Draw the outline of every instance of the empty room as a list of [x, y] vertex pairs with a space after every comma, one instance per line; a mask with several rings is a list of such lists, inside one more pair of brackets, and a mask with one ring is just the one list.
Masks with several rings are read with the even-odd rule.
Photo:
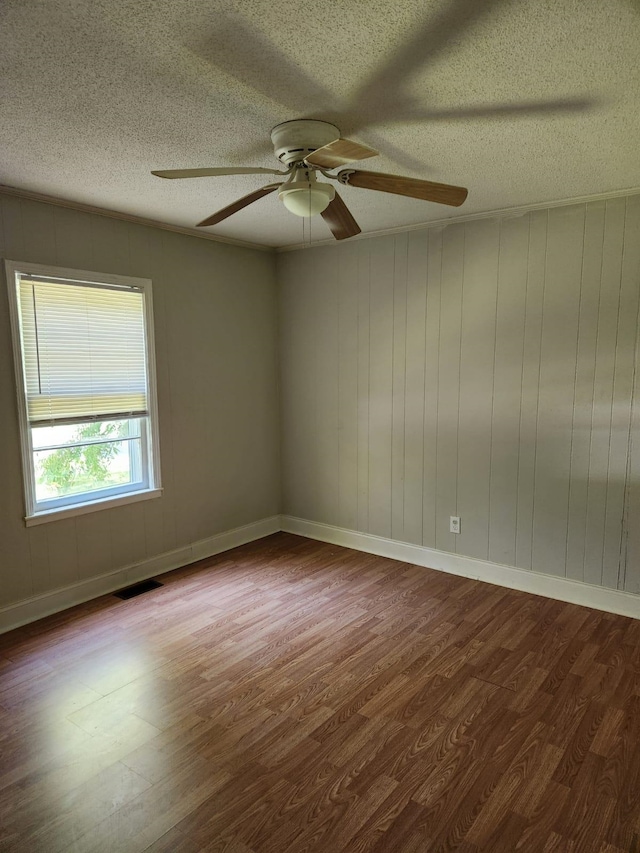
[[397, 5], [327, 0], [302, 9], [259, 1], [5, 0], [0, 11], [3, 38], [0, 135], [0, 853], [640, 853], [640, 7], [637, 0], [401, 0]]

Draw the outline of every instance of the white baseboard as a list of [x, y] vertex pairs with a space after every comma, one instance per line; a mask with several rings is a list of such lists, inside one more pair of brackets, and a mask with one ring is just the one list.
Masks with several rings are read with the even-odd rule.
[[283, 531], [433, 569], [604, 611], [640, 619], [640, 596], [628, 593], [463, 556], [285, 515], [266, 518], [216, 535], [115, 571], [21, 601], [0, 609], [0, 634], [140, 581], [153, 577], [277, 532]]
[[285, 515], [280, 518], [283, 531], [433, 569], [510, 588], [633, 618], [640, 619], [640, 596], [620, 591], [477, 559], [373, 535]]
[[118, 570], [24, 600], [0, 609], [0, 634], [5, 632], [140, 581], [150, 578], [274, 533], [280, 531], [280, 516], [273, 516], [216, 535], [175, 550], [164, 553]]

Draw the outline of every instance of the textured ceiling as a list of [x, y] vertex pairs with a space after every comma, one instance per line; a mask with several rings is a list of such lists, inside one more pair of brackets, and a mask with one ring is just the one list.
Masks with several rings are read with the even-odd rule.
[[[233, 165], [275, 166], [268, 131], [278, 122], [301, 117], [325, 118], [337, 124], [343, 133], [382, 151], [362, 167], [468, 186], [469, 198], [460, 209], [348, 187], [340, 191], [365, 233], [453, 216], [640, 187], [640, 5], [637, 0], [372, 0], [320, 0], [298, 12], [292, 5], [250, 0], [196, 2], [188, 0], [4, 0], [1, 6], [0, 183], [187, 227], [272, 179], [260, 175], [165, 181], [149, 175], [151, 169]], [[272, 194], [212, 229], [211, 233], [270, 246], [302, 243], [304, 221], [288, 213]], [[311, 219], [311, 240], [331, 237], [321, 217]], [[486, 109], [505, 105], [523, 107], [515, 112]]]

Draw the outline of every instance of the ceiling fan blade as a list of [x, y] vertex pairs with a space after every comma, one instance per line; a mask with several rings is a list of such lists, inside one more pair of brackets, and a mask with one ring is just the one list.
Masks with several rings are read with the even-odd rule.
[[287, 174], [281, 171], [267, 168], [257, 167], [222, 167], [220, 168], [198, 168], [194, 169], [160, 170], [152, 171], [151, 174], [163, 178], [169, 179], [196, 178], [212, 176], [237, 175], [250, 174]]
[[340, 138], [314, 151], [305, 159], [309, 164], [328, 169], [339, 167], [348, 163], [373, 157], [379, 154], [377, 150], [348, 139]]
[[508, 5], [508, 0], [448, 0], [447, 3], [437, 4], [438, 13], [428, 15], [422, 23], [412, 27], [410, 35], [378, 70], [357, 89], [349, 105], [351, 113], [361, 107], [368, 118], [361, 124], [384, 123], [396, 116], [406, 84], [412, 82], [417, 74], [432, 65], [441, 56], [456, 49], [476, 24], [499, 11], [499, 7]]
[[354, 236], [362, 231], [342, 199], [336, 191], [334, 198], [325, 210], [320, 214], [329, 227], [334, 237], [339, 240]]
[[368, 138], [382, 150], [384, 151], [385, 158], [392, 161], [402, 168], [417, 172], [425, 171], [426, 166], [424, 160], [420, 160], [404, 150], [392, 144], [387, 140], [380, 138], [377, 133], [373, 132], [369, 129], [367, 133]]
[[425, 109], [415, 113], [408, 121], [448, 121], [480, 118], [521, 117], [560, 113], [582, 112], [596, 105], [596, 101], [585, 98], [568, 98], [558, 100], [525, 102], [516, 104], [483, 105], [430, 111]]
[[[289, 59], [286, 51], [281, 49], [279, 39], [272, 40], [252, 21], [243, 19], [239, 13], [228, 12], [217, 15], [209, 34], [199, 38], [190, 48], [196, 56], [267, 98], [273, 104], [277, 104], [285, 108], [286, 112], [308, 118], [313, 117], [308, 113], [326, 109], [335, 99], [333, 93], [304, 71], [300, 64]], [[274, 116], [282, 113], [279, 109]]]
[[407, 196], [432, 202], [454, 206], [459, 206], [464, 202], [469, 191], [462, 187], [432, 182], [406, 177], [360, 170], [345, 170], [337, 175], [340, 182], [353, 186]]
[[196, 227], [204, 227], [216, 224], [270, 193], [277, 189], [282, 184], [277, 183], [267, 185], [237, 200], [231, 204], [215, 213], [206, 219], [198, 223]]

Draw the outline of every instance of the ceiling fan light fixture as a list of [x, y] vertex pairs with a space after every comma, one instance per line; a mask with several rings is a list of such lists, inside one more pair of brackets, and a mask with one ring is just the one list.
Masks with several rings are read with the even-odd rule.
[[283, 184], [278, 193], [279, 197], [290, 212], [300, 217], [309, 217], [317, 215], [323, 212], [334, 198], [335, 190], [332, 185], [311, 180], [312, 181], [294, 181]]

